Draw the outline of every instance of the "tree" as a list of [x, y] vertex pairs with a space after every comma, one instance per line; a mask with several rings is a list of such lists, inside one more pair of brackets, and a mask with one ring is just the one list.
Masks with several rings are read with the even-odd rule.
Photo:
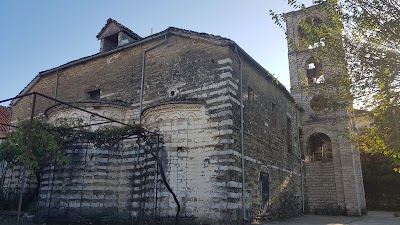
[[[317, 58], [321, 59], [325, 62], [333, 62], [338, 69], [331, 78], [321, 81], [319, 88], [307, 90], [323, 96], [327, 99], [330, 109], [336, 109], [340, 107], [352, 107], [354, 103], [363, 110], [368, 110], [372, 124], [356, 133], [352, 133], [352, 140], [358, 143], [362, 149], [372, 152], [381, 152], [396, 159], [397, 163], [396, 168], [400, 173], [400, 132], [399, 128], [400, 112], [400, 2], [396, 0], [382, 0], [378, 1], [364, 0], [327, 0], [321, 1], [318, 6], [327, 16], [323, 23], [313, 20], [312, 15], [300, 23], [299, 31], [301, 38], [300, 43], [296, 46], [293, 40], [287, 40], [294, 48], [311, 50]], [[272, 18], [277, 25], [284, 29], [285, 15], [269, 11]], [[287, 0], [287, 4], [298, 10], [303, 10], [307, 13], [304, 6], [295, 0]], [[316, 45], [309, 45], [317, 41]]]
[[38, 195], [41, 181], [41, 171], [48, 163], [54, 160], [61, 162], [65, 161], [66, 157], [62, 152], [62, 139], [55, 131], [52, 126], [37, 119], [33, 119], [32, 122], [28, 120], [19, 121], [15, 130], [8, 133], [7, 138], [4, 142], [0, 144], [0, 161], [5, 161], [13, 165], [23, 165], [30, 169], [34, 174], [37, 181], [37, 185], [31, 196], [30, 195], [26, 203], [28, 204]]

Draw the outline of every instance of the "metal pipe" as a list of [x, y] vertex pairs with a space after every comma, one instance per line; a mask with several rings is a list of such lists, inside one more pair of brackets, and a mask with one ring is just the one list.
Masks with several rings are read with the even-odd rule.
[[107, 122], [102, 122], [90, 124], [77, 126], [69, 127], [73, 129], [76, 128], [81, 128], [88, 127], [96, 125], [100, 125], [105, 124], [112, 123], [112, 121], [105, 121]]
[[[59, 76], [59, 71], [57, 68], [56, 74], [56, 78], [54, 92], [54, 98], [57, 99], [58, 94], [58, 90]], [[54, 101], [54, 104], [56, 104], [56, 101]]]
[[17, 128], [19, 127], [12, 125], [4, 123], [0, 123], [0, 125], [5, 126], [7, 126], [9, 130], [9, 127]]
[[125, 123], [123, 123], [121, 122], [101, 115], [97, 113], [92, 112], [78, 107], [66, 102], [53, 98], [37, 92], [33, 92], [32, 94], [36, 94], [40, 96], [48, 99], [53, 100], [59, 103], [66, 105], [70, 107], [81, 111], [86, 112], [92, 115], [94, 115], [101, 118], [124, 125], [129, 126], [133, 126]]
[[1, 103], [5, 102], [10, 101], [21, 98], [32, 95], [36, 92], [30, 92], [32, 93], [22, 94], [24, 95], [19, 95], [15, 97], [6, 99], [5, 100], [1, 100], [0, 103]]
[[[158, 204], [158, 187], [159, 171], [159, 165], [156, 159], [156, 176], [155, 180], [156, 186], [156, 191], [155, 196], [156, 194], [155, 205], [155, 216], [157, 216]], [[160, 136], [158, 133], [157, 138], [157, 150], [156, 155], [158, 159], [159, 156], [159, 152], [160, 140]]]
[[96, 53], [96, 54], [79, 59], [75, 61], [70, 62], [52, 69], [39, 73], [38, 76], [44, 75], [55, 71], [61, 69], [78, 64], [93, 60], [94, 59], [104, 56], [109, 55], [113, 53], [118, 52], [122, 50], [145, 43], [163, 36], [165, 36], [164, 31], [163, 33], [150, 37], [145, 38], [139, 41], [128, 44], [108, 51]]
[[[143, 123], [142, 122], [141, 120], [142, 118], [143, 103], [144, 83], [145, 71], [146, 53], [149, 51], [161, 45], [167, 41], [167, 35], [164, 35], [164, 40], [149, 48], [143, 51], [142, 59], [141, 72], [141, 80], [140, 95], [139, 114], [139, 124]], [[137, 163], [138, 167], [139, 179], [140, 181], [141, 172], [139, 166], [139, 153], [141, 148], [140, 144], [141, 146], [140, 142], [138, 142], [137, 157]], [[141, 212], [142, 206], [142, 197], [140, 198], [139, 207], [139, 212], [140, 212]], [[139, 186], [141, 190], [142, 189], [140, 184]], [[140, 213], [138, 214], [140, 215], [142, 213]]]
[[[54, 181], [55, 177], [55, 173], [57, 161], [55, 159], [53, 162], [53, 171], [52, 176], [51, 187], [49, 199], [47, 215], [46, 221], [46, 225], [48, 225], [50, 211], [51, 209], [51, 203], [53, 191]], [[51, 170], [51, 165], [50, 168], [49, 170]]]
[[[24, 168], [23, 169], [21, 189], [20, 193], [18, 206], [17, 221], [17, 225], [19, 225], [22, 203], [23, 194], [25, 186], [26, 172], [26, 165], [23, 165]], [[33, 123], [34, 115], [35, 111], [36, 99], [37, 94], [35, 92], [33, 95], [33, 99], [30, 118], [30, 123], [28, 135], [28, 143], [31, 148], [32, 141], [30, 140], [31, 136], [31, 131]], [[31, 151], [33, 150], [31, 149], [30, 149]]]
[[301, 138], [299, 125], [298, 120], [298, 110], [297, 106], [295, 107], [296, 111], [296, 122], [298, 129], [299, 129], [297, 133], [298, 133], [298, 143], [299, 153], [300, 165], [301, 183], [301, 190], [302, 208], [302, 213], [304, 213], [305, 206], [304, 195], [304, 183], [303, 179], [304, 179], [303, 171], [303, 167], [302, 152], [301, 142], [300, 138]]
[[243, 101], [243, 75], [242, 62], [239, 55], [238, 50], [236, 45], [235, 50], [239, 61], [240, 73], [240, 124], [241, 122], [240, 127], [241, 149], [241, 155], [242, 179], [242, 208], [243, 220], [249, 220], [246, 216], [245, 195], [245, 164], [244, 143], [244, 117], [243, 106], [244, 108]]
[[154, 49], [159, 46], [163, 44], [167, 41], [167, 35], [164, 35], [164, 40], [157, 44], [145, 50], [144, 50], [142, 59], [142, 63], [141, 80], [140, 97], [139, 114], [139, 124], [141, 124], [142, 113], [143, 101], [144, 83], [145, 69], [146, 53], [151, 50]]

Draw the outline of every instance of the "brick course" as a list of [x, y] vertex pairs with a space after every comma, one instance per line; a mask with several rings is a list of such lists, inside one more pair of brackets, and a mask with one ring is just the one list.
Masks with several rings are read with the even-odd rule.
[[[242, 219], [242, 178], [240, 124], [240, 99], [244, 101], [245, 202], [246, 218], [253, 219], [260, 213], [261, 201], [261, 191], [260, 172], [268, 172], [270, 176], [270, 217], [287, 217], [300, 214], [301, 208], [301, 175], [298, 130], [300, 123], [300, 113], [293, 100], [283, 86], [276, 84], [267, 72], [241, 51], [241, 64], [234, 50], [235, 45], [228, 41], [217, 43], [194, 35], [188, 36], [186, 32], [184, 36], [177, 33], [168, 35], [166, 42], [146, 53], [143, 103], [145, 124], [150, 129], [157, 127], [164, 136], [163, 159], [169, 182], [181, 201], [182, 209], [187, 216], [195, 216], [200, 221], [230, 221]], [[130, 104], [130, 112], [125, 120], [138, 123], [139, 113], [140, 87], [143, 51], [159, 43], [164, 39], [162, 37], [110, 53], [106, 52], [94, 58], [42, 74], [27, 92], [37, 91], [57, 98], [64, 101], [73, 102], [87, 100], [89, 96], [88, 92], [99, 89], [101, 100], [118, 100]], [[59, 208], [59, 215], [83, 215], [81, 209], [90, 208], [91, 215], [101, 215], [106, 212], [115, 212], [122, 217], [127, 216], [138, 217], [140, 207], [146, 210], [145, 215], [152, 215], [152, 202], [140, 203], [135, 200], [137, 188], [131, 185], [143, 181], [124, 179], [126, 171], [136, 173], [132, 170], [111, 169], [118, 165], [125, 167], [124, 161], [118, 162], [118, 155], [113, 155], [107, 150], [88, 149], [97, 158], [93, 167], [87, 167], [83, 150], [70, 153], [76, 161], [72, 164], [58, 170], [65, 171], [56, 176], [55, 198], [60, 199], [53, 203], [52, 212]], [[190, 122], [190, 114], [182, 114], [183, 107], [179, 109], [178, 105], [191, 106], [187, 101], [194, 100], [197, 106], [203, 107], [203, 114], [197, 114], [203, 122], [194, 130], [185, 128]], [[160, 184], [160, 200], [159, 216], [173, 216], [175, 212], [175, 205], [168, 193]], [[28, 117], [30, 104], [29, 99], [24, 99], [15, 103], [13, 107], [14, 115], [13, 120]], [[151, 176], [153, 163], [150, 156], [144, 157], [139, 161], [149, 174], [147, 178], [155, 180]], [[36, 109], [35, 115], [42, 113], [55, 102], [39, 99]], [[48, 200], [48, 183], [44, 182], [42, 188], [40, 206], [45, 207]], [[108, 187], [116, 182], [120, 183], [119, 192], [96, 191], [95, 188]], [[176, 105], [176, 117], [165, 113], [162, 104]], [[146, 122], [157, 115], [164, 117], [164, 124]], [[135, 149], [127, 156], [125, 163], [135, 163]], [[243, 96], [240, 96], [240, 67], [243, 71]], [[286, 135], [290, 135], [291, 146], [289, 151]], [[254, 98], [249, 99], [249, 87], [253, 90]], [[288, 119], [292, 122], [288, 132], [287, 123]], [[150, 187], [146, 193], [151, 197], [152, 193]], [[49, 168], [45, 176], [52, 175]], [[95, 196], [103, 196], [101, 201]], [[84, 171], [91, 175], [87, 178]], [[86, 186], [79, 185], [89, 182]], [[111, 160], [105, 164], [104, 160]]]

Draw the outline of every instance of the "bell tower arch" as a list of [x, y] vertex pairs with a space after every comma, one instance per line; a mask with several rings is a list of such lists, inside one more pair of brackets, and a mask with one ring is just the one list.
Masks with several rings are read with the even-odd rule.
[[306, 34], [300, 27], [300, 23], [306, 23], [312, 26], [321, 26], [328, 18], [321, 5], [315, 5], [302, 10], [285, 13], [287, 30], [289, 68], [291, 87], [291, 93], [300, 106], [304, 108], [302, 116], [302, 132], [306, 155], [303, 161], [303, 172], [305, 184], [305, 208], [308, 213], [321, 214], [359, 216], [366, 212], [365, 196], [362, 178], [360, 158], [358, 150], [343, 134], [346, 128], [350, 128], [350, 114], [343, 108], [333, 111], [327, 109], [328, 101], [321, 95], [312, 95], [309, 90], [321, 88], [321, 82], [335, 75], [330, 72], [341, 69], [332, 62], [325, 62], [314, 55], [316, 48], [327, 48], [324, 37], [315, 36], [312, 40], [313, 43], [304, 43], [302, 36]]

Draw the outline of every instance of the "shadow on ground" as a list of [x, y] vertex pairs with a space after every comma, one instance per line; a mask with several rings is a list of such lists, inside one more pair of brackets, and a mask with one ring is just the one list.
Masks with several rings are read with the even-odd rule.
[[[395, 217], [393, 212], [389, 212], [369, 211], [367, 216], [357, 217], [333, 216], [329, 216], [307, 215], [301, 217], [289, 219], [284, 221], [272, 221], [261, 223], [264, 225], [322, 225], [400, 225], [400, 217]], [[16, 224], [16, 213], [7, 213], [9, 214], [0, 213], [0, 225], [11, 225]], [[32, 221], [33, 219], [29, 214], [23, 214], [20, 225], [35, 225]]]
[[301, 217], [290, 219], [286, 221], [280, 221], [268, 222], [262, 223], [265, 224], [290, 225], [400, 225], [400, 217], [395, 217], [393, 212], [370, 211], [367, 215], [360, 217], [331, 216], [327, 216], [307, 215]]

